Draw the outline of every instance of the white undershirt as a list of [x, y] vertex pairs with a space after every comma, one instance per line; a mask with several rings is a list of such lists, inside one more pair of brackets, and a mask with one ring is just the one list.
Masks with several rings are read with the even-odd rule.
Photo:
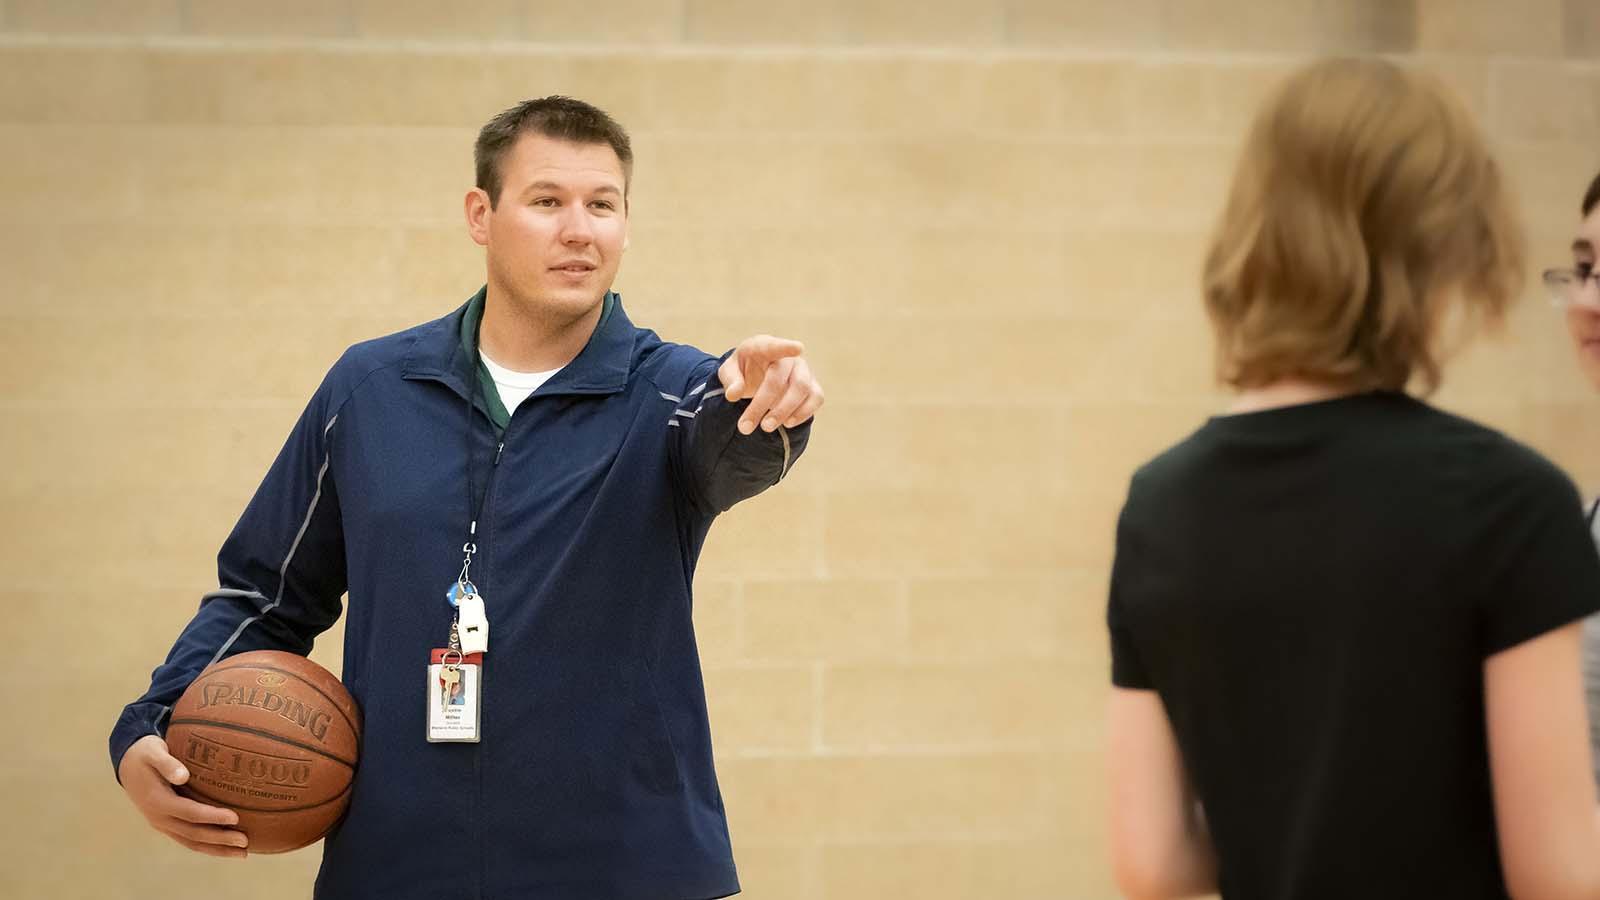
[[541, 372], [527, 373], [510, 370], [496, 363], [486, 355], [481, 355], [481, 360], [493, 379], [507, 413], [514, 413], [519, 404], [560, 370], [556, 369]]

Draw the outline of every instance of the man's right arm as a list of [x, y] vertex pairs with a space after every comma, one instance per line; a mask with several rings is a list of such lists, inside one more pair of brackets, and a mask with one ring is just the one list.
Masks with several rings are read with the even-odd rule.
[[337, 621], [347, 580], [339, 503], [330, 468], [332, 445], [338, 434], [336, 405], [330, 400], [330, 376], [315, 395], [218, 555], [219, 587], [204, 596], [198, 612], [181, 633], [143, 696], [124, 708], [109, 738], [112, 765], [130, 798], [154, 827], [193, 849], [229, 842], [237, 832], [220, 833], [233, 814], [178, 797], [170, 788], [188, 777], [181, 764], [167, 753], [163, 736], [173, 704], [204, 667], [223, 657], [251, 650], [269, 649], [308, 654], [316, 636]]

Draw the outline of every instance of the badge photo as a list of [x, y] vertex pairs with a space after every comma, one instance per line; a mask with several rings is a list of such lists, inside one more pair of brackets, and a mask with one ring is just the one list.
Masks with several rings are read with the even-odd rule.
[[428, 667], [427, 702], [427, 742], [477, 742], [479, 738], [479, 717], [481, 709], [482, 673], [482, 653], [463, 654], [459, 649], [435, 648]]

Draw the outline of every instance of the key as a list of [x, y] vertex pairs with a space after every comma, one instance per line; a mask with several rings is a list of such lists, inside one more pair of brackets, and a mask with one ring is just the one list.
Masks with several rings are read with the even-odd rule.
[[444, 665], [441, 669], [441, 711], [446, 711], [450, 705], [452, 695], [461, 678], [461, 672], [459, 667], [455, 665]]

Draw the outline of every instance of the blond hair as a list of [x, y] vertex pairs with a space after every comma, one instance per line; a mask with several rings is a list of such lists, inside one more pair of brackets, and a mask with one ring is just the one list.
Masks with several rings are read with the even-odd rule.
[[1249, 134], [1222, 218], [1212, 238], [1204, 269], [1204, 296], [1216, 336], [1218, 377], [1237, 388], [1257, 387], [1291, 376], [1354, 389], [1404, 389], [1415, 378], [1428, 393], [1440, 384], [1437, 335], [1448, 298], [1458, 295], [1469, 318], [1498, 324], [1519, 292], [1523, 278], [1523, 244], [1520, 226], [1502, 174], [1470, 116], [1441, 84], [1378, 59], [1318, 62], [1292, 75], [1259, 113]]

